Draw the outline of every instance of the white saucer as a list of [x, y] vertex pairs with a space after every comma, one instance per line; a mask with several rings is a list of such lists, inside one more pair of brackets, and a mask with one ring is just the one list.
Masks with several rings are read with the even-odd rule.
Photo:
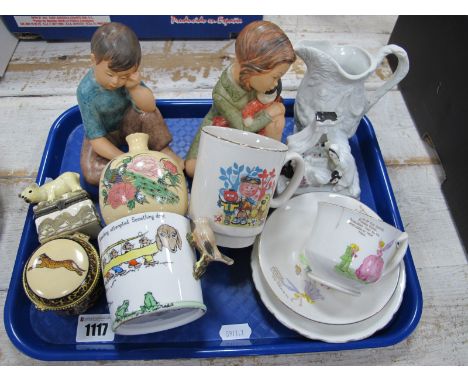
[[354, 324], [340, 325], [332, 325], [321, 323], [307, 319], [291, 310], [279, 301], [268, 285], [260, 269], [258, 251], [258, 240], [254, 246], [251, 263], [253, 275], [253, 280], [256, 288], [263, 302], [267, 308], [282, 324], [304, 336], [311, 339], [334, 343], [340, 343], [364, 339], [370, 336], [388, 324], [401, 305], [403, 294], [406, 284], [406, 277], [404, 263], [402, 262], [399, 268], [401, 276], [397, 285], [395, 292], [385, 307], [372, 317]]
[[290, 200], [282, 207], [274, 211], [267, 221], [260, 237], [258, 246], [260, 268], [267, 284], [278, 299], [294, 312], [308, 319], [321, 323], [339, 325], [356, 323], [369, 318], [381, 311], [395, 292], [400, 276], [400, 268], [398, 267], [375, 285], [363, 288], [360, 296], [351, 296], [323, 285], [310, 279], [307, 274], [312, 267], [304, 254], [304, 244], [313, 227], [317, 211], [317, 205], [318, 201], [324, 201], [361, 211], [369, 215], [380, 219], [377, 214], [364, 204], [350, 197], [326, 192], [316, 192], [298, 196]]

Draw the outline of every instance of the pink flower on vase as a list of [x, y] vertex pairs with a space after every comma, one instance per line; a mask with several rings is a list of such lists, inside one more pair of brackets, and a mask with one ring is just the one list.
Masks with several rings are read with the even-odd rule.
[[177, 174], [178, 171], [176, 165], [170, 161], [168, 160], [162, 160], [163, 165], [165, 169], [172, 173], [173, 175]]
[[128, 164], [127, 169], [129, 170], [151, 178], [158, 178], [163, 175], [163, 171], [160, 167], [156, 159], [152, 157], [148, 156], [140, 156], [133, 159], [132, 162]]
[[108, 193], [108, 198], [107, 200], [113, 209], [115, 209], [122, 205], [126, 205], [128, 201], [135, 199], [136, 188], [132, 184], [123, 182], [121, 183], [114, 184]]

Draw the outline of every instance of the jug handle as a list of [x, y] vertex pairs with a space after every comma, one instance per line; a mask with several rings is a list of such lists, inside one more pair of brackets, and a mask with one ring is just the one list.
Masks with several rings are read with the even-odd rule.
[[376, 68], [380, 65], [384, 58], [390, 54], [394, 54], [398, 60], [398, 64], [396, 70], [390, 78], [383, 84], [378, 88], [370, 98], [367, 105], [366, 112], [385, 94], [392, 88], [396, 85], [405, 77], [409, 70], [409, 60], [406, 51], [402, 48], [396, 45], [391, 44], [383, 47], [379, 51], [375, 59], [374, 66]]

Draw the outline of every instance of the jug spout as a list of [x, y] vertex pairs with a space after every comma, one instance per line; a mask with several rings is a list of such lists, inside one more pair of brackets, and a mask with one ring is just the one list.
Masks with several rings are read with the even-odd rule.
[[312, 41], [302, 40], [295, 46], [295, 50], [298, 56], [303, 59], [309, 69], [325, 71], [330, 74], [351, 80], [357, 80], [365, 78], [375, 70], [374, 61], [368, 52], [356, 46], [346, 46], [334, 45], [327, 41]]

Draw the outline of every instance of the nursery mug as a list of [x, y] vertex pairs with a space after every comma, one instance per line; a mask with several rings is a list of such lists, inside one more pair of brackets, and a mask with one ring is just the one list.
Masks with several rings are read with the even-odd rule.
[[145, 334], [174, 328], [196, 320], [206, 312], [206, 306], [204, 305], [200, 281], [194, 279], [193, 270], [195, 262], [195, 254], [186, 237], [191, 232], [189, 219], [181, 215], [168, 212], [146, 212], [121, 218], [109, 224], [100, 232], [98, 239], [102, 271], [107, 300], [112, 321], [112, 329], [116, 334], [129, 335]]
[[330, 287], [352, 295], [359, 295], [361, 288], [365, 285], [374, 283], [397, 267], [403, 258], [408, 247], [408, 234], [380, 220], [371, 217], [361, 212], [352, 210], [341, 206], [325, 202], [319, 202], [317, 215], [312, 232], [306, 243], [305, 252], [310, 262], [311, 270], [307, 275], [312, 279]]
[[[300, 155], [289, 150], [286, 145], [273, 139], [257, 134], [236, 129], [213, 126], [206, 126], [202, 128], [198, 155], [191, 193], [190, 214], [192, 218], [207, 217], [220, 247], [241, 248], [252, 245], [256, 237], [262, 230], [270, 207], [277, 208], [290, 199], [299, 185], [304, 173], [304, 162]], [[282, 167], [290, 160], [295, 161], [295, 173], [288, 186], [280, 195], [273, 196]]]

